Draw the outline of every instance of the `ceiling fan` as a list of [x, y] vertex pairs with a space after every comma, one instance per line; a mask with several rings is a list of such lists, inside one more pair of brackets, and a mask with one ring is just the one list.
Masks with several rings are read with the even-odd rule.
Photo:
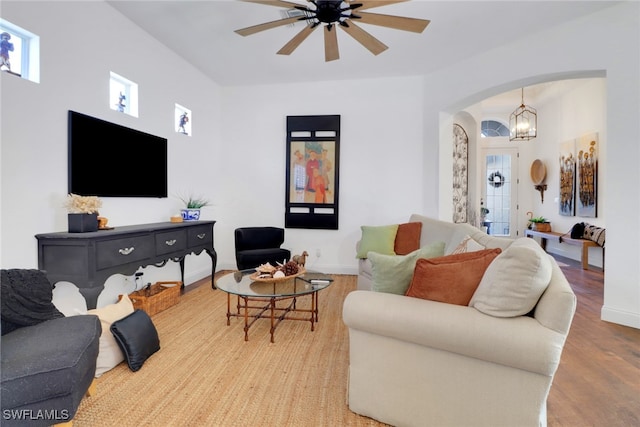
[[308, 6], [293, 2], [282, 0], [240, 0], [248, 2], [303, 11], [303, 16], [294, 16], [237, 30], [235, 32], [243, 36], [251, 35], [269, 29], [294, 23], [298, 21], [307, 21], [308, 25], [280, 49], [277, 54], [289, 55], [319, 26], [324, 25], [325, 62], [339, 59], [339, 53], [336, 28], [339, 27], [356, 40], [376, 56], [389, 48], [385, 44], [357, 25], [355, 21], [365, 24], [377, 25], [394, 29], [418, 33], [422, 33], [430, 22], [429, 20], [364, 12], [362, 10], [408, 1], [408, 0], [308, 0]]

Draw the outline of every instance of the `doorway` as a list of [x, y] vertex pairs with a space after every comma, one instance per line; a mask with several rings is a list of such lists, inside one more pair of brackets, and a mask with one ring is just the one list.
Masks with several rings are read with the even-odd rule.
[[487, 234], [495, 236], [515, 238], [517, 236], [519, 227], [518, 222], [518, 152], [518, 148], [482, 148], [481, 153], [482, 164], [481, 171], [481, 197], [484, 215], [481, 215], [481, 221], [483, 226], [487, 227]]

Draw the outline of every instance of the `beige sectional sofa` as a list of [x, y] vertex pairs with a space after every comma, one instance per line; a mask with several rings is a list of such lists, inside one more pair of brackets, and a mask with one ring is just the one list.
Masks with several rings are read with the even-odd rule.
[[[467, 234], [484, 247], [500, 247], [503, 251], [488, 267], [477, 290], [468, 306], [450, 304], [388, 293], [370, 291], [373, 277], [370, 262], [366, 260], [360, 262], [359, 289], [349, 294], [344, 302], [343, 319], [349, 330], [350, 349], [348, 399], [350, 410], [395, 426], [546, 426], [546, 402], [576, 307], [576, 297], [556, 262], [529, 239], [523, 238], [514, 241], [489, 236], [466, 224], [453, 224], [413, 214], [409, 220], [422, 222], [421, 245], [445, 241], [445, 254], [451, 253]], [[533, 309], [516, 316], [503, 306], [520, 298], [516, 294], [533, 282], [544, 284], [532, 304]], [[504, 295], [496, 295], [497, 284], [508, 287]]]

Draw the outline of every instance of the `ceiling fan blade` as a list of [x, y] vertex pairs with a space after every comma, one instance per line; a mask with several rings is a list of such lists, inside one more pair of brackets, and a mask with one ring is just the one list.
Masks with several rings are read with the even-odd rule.
[[277, 54], [290, 55], [317, 27], [313, 25], [308, 25], [295, 36], [277, 52]]
[[337, 40], [337, 29], [330, 27], [326, 24], [324, 32], [325, 56], [325, 61], [327, 62], [339, 59], [339, 52]]
[[240, 0], [240, 1], [260, 4], [278, 7], [289, 8], [293, 8], [297, 7], [304, 6], [304, 5], [297, 3], [281, 0]]
[[370, 13], [357, 11], [356, 15], [360, 17], [359, 22], [368, 24], [381, 26], [390, 28], [418, 33], [422, 33], [430, 22], [429, 20], [397, 16]]
[[273, 21], [249, 27], [243, 29], [235, 30], [235, 32], [243, 36], [251, 35], [269, 29], [294, 23], [299, 21], [299, 17], [289, 17], [291, 18], [280, 19], [282, 20]]
[[352, 20], [349, 20], [348, 26], [340, 26], [343, 30], [360, 43], [372, 53], [375, 55], [377, 55], [389, 48], [373, 36], [361, 28], [354, 24]]
[[377, 7], [393, 4], [400, 3], [408, 1], [409, 0], [352, 0], [347, 3], [359, 3], [363, 5], [357, 8], [358, 11], [372, 8]]

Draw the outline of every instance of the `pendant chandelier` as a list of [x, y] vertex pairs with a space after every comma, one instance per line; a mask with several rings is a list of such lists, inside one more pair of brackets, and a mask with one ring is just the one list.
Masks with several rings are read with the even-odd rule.
[[537, 136], [537, 113], [535, 108], [524, 105], [524, 90], [522, 87], [522, 99], [521, 104], [510, 116], [509, 122], [510, 136], [510, 141], [523, 141], [532, 139]]

